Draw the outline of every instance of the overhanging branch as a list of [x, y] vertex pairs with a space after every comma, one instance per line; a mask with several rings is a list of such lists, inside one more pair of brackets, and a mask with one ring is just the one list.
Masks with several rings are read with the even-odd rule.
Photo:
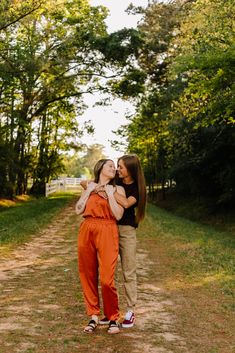
[[27, 12], [23, 14], [22, 14], [15, 19], [8, 23], [2, 26], [0, 26], [0, 31], [5, 29], [16, 23], [22, 19], [26, 17], [31, 14], [37, 10], [41, 7], [42, 2], [39, 2], [38, 6], [35, 7]]

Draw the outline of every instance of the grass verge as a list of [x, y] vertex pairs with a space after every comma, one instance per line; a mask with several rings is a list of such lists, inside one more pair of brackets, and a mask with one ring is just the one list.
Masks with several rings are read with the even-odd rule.
[[0, 217], [0, 245], [10, 244], [20, 244], [28, 240], [31, 235], [39, 231], [50, 223], [52, 218], [74, 198], [74, 194], [65, 193], [63, 194], [55, 194], [48, 198], [30, 199], [26, 201], [18, 202], [12, 204], [12, 207], [7, 206], [1, 208]]
[[166, 193], [166, 199], [153, 200], [153, 203], [159, 207], [167, 210], [177, 215], [203, 224], [211, 225], [215, 228], [220, 231], [225, 231], [235, 235], [235, 208], [229, 207], [220, 207], [216, 204], [216, 200], [206, 198], [202, 196], [200, 197], [195, 197], [183, 196], [174, 191], [170, 191]]
[[235, 280], [234, 276], [235, 262], [235, 240], [232, 233], [224, 231], [220, 231], [214, 227], [194, 222], [152, 205], [149, 205], [145, 220], [138, 230], [139, 241], [147, 247], [152, 249], [152, 260], [155, 264], [155, 272], [152, 276], [155, 280], [157, 286], [163, 286], [170, 298], [174, 298], [174, 305], [172, 310], [177, 320], [176, 327], [179, 334], [186, 338], [189, 353], [233, 353], [235, 344], [234, 338], [235, 326], [234, 318], [235, 300]]
[[148, 206], [148, 214], [146, 222], [144, 224], [145, 230], [149, 236], [156, 237], [159, 241], [163, 241], [169, 245], [170, 256], [172, 259], [172, 272], [181, 272], [184, 276], [186, 281], [191, 282], [195, 282], [204, 284], [214, 282], [218, 284], [222, 293], [226, 294], [234, 298], [234, 282], [235, 256], [235, 240], [232, 234], [224, 231], [219, 231], [211, 226], [203, 225], [183, 218], [175, 215], [169, 212], [152, 205]]

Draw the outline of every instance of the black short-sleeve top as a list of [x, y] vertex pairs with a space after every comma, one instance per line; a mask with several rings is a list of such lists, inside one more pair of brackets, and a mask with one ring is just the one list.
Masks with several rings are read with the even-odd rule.
[[122, 186], [125, 190], [126, 196], [127, 198], [131, 196], [135, 198], [137, 201], [135, 204], [130, 207], [126, 209], [124, 209], [124, 213], [122, 217], [118, 222], [118, 225], [129, 225], [135, 227], [136, 229], [138, 225], [137, 224], [135, 218], [135, 207], [137, 206], [139, 198], [138, 190], [138, 186], [136, 182], [134, 182], [130, 184], [124, 184], [120, 178], [116, 184]]

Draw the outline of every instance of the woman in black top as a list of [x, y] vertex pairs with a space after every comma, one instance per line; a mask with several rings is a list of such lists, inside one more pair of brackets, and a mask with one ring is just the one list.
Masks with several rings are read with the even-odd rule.
[[[136, 229], [139, 223], [144, 217], [146, 201], [146, 189], [144, 175], [138, 157], [135, 155], [124, 155], [118, 159], [118, 165], [117, 170], [118, 176], [117, 185], [121, 185], [125, 189], [126, 197], [123, 196], [116, 193], [114, 195], [118, 203], [124, 207], [124, 213], [122, 217], [118, 222], [119, 230], [119, 251], [123, 275], [127, 306], [126, 314], [123, 322], [122, 323], [122, 327], [127, 328], [134, 326], [135, 314], [134, 315], [137, 298], [136, 266]], [[105, 318], [100, 321], [100, 324], [105, 324], [109, 321]]]

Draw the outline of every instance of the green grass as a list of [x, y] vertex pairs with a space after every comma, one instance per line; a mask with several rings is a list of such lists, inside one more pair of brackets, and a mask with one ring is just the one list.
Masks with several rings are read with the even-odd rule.
[[225, 231], [234, 235], [235, 237], [235, 208], [229, 207], [219, 207], [213, 199], [204, 198], [203, 196], [197, 197], [192, 197], [179, 195], [178, 193], [173, 191], [167, 192], [165, 200], [161, 199], [157, 201], [153, 201], [157, 206], [167, 210], [179, 216], [204, 224], [211, 225], [215, 228], [220, 231]]
[[39, 231], [51, 222], [52, 217], [56, 215], [61, 209], [65, 207], [68, 203], [75, 195], [67, 193], [63, 194], [54, 195], [48, 198], [41, 198], [28, 201], [24, 202], [18, 202], [15, 206], [6, 208], [1, 208], [0, 217], [0, 245], [11, 243], [15, 243], [20, 244], [27, 240], [33, 234]]
[[185, 277], [187, 281], [196, 282], [206, 286], [212, 283], [219, 285], [221, 292], [228, 296], [233, 297], [235, 293], [234, 289], [235, 251], [235, 239], [232, 233], [217, 230], [211, 226], [201, 224], [175, 215], [165, 210], [159, 208], [153, 205], [149, 205], [147, 216], [143, 224], [140, 228], [140, 236], [146, 236], [155, 237], [157, 242], [165, 243], [168, 247], [169, 253], [172, 258], [172, 271], [176, 273], [182, 273]]

